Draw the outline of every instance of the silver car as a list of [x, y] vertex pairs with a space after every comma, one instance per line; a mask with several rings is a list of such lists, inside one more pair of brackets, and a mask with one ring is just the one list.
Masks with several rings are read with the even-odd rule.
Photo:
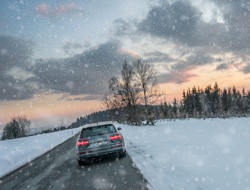
[[97, 123], [86, 125], [83, 127], [79, 135], [77, 142], [78, 160], [79, 166], [90, 158], [102, 156], [104, 155], [115, 154], [121, 157], [125, 157], [126, 156], [126, 152], [122, 135], [119, 131], [122, 129], [120, 128], [117, 129], [114, 125], [113, 122], [100, 122], [102, 123]]

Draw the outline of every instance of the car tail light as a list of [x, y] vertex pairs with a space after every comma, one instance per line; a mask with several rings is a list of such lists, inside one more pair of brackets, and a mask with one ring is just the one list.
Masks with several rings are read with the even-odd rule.
[[86, 141], [77, 141], [77, 145], [79, 146], [80, 145], [84, 145], [89, 143], [89, 140], [84, 140]]
[[121, 134], [116, 135], [110, 136], [111, 140], [121, 138]]

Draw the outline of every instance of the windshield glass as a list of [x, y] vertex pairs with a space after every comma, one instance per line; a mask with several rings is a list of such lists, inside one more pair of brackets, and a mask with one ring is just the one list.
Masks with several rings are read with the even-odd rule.
[[87, 129], [82, 129], [81, 135], [80, 138], [83, 138], [95, 136], [107, 134], [116, 132], [116, 131], [115, 127], [111, 124], [107, 125], [105, 125], [93, 127], [85, 128]]

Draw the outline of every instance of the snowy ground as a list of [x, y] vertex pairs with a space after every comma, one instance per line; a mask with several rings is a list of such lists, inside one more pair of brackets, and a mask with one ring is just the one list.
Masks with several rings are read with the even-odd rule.
[[176, 189], [215, 189], [219, 190], [230, 189], [234, 190], [239, 189], [246, 190], [250, 190], [250, 118], [236, 118], [232, 119], [208, 119], [206, 120], [198, 119], [167, 121], [158, 121], [155, 126], [146, 126], [136, 127], [117, 124], [117, 126], [122, 127], [122, 132], [125, 138], [126, 147], [129, 154], [149, 182], [155, 190]]
[[81, 128], [75, 128], [77, 129], [73, 129], [73, 135], [71, 130], [67, 130], [56, 132], [45, 134], [38, 135], [27, 137], [10, 140], [0, 141], [0, 177], [1, 177], [8, 173], [36, 158], [60, 144], [68, 139], [78, 132], [79, 132]]
[[[230, 189], [234, 190], [239, 189], [250, 190], [250, 118], [237, 118], [233, 119], [209, 119], [205, 120], [199, 119], [168, 121], [158, 121], [155, 126], [145, 126], [137, 127], [117, 124], [117, 127], [122, 127], [122, 132], [125, 138], [126, 147], [129, 154], [138, 167], [154, 189], [158, 190], [165, 189]], [[17, 139], [14, 140], [0, 141], [0, 177], [26, 163], [51, 149], [72, 136], [71, 130], [66, 130], [58, 132]], [[81, 128], [73, 130], [75, 135]]]

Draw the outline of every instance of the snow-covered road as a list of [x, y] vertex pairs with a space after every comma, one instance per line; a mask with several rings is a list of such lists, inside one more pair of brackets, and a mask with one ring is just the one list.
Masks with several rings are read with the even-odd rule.
[[235, 118], [231, 119], [198, 119], [167, 121], [158, 121], [155, 126], [141, 126], [139, 127], [117, 124], [117, 126], [122, 127], [122, 132], [125, 138], [126, 146], [128, 153], [149, 182], [155, 190], [176, 189], [230, 189], [250, 189], [250, 118]]
[[38, 135], [10, 140], [0, 141], [0, 178], [10, 172], [25, 164], [38, 157], [62, 143], [80, 131], [81, 128], [76, 128], [71, 131], [72, 130], [67, 130], [51, 133]]
[[12, 173], [0, 179], [0, 190], [6, 190], [10, 189], [19, 190], [35, 190], [39, 189], [44, 190], [64, 189], [81, 190], [92, 190], [96, 189], [103, 190], [117, 189], [122, 190], [148, 190], [150, 187], [138, 169], [137, 169], [129, 156], [123, 158], [109, 157], [103, 158], [99, 160], [97, 159], [91, 164], [86, 164], [81, 167], [79, 167], [77, 160], [77, 156], [75, 147], [78, 136], [69, 139], [54, 149], [22, 167]]

